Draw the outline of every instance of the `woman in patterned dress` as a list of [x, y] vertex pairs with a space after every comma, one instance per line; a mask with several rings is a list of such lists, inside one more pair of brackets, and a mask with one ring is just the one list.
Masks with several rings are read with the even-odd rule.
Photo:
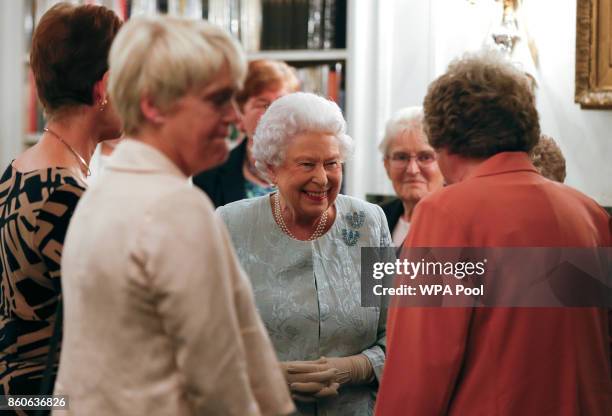
[[261, 119], [254, 138], [253, 153], [257, 166], [277, 187], [279, 191], [270, 195], [239, 201], [218, 208], [218, 212], [226, 223], [242, 265], [251, 279], [259, 312], [267, 328], [284, 370], [300, 415], [371, 415], [385, 357], [385, 312], [378, 307], [361, 307], [360, 261], [361, 247], [390, 246], [390, 235], [384, 213], [380, 207], [339, 193], [342, 179], [342, 163], [351, 151], [352, 139], [345, 134], [346, 124], [340, 110], [336, 104], [314, 94], [294, 93], [275, 100]]
[[122, 23], [112, 11], [100, 6], [76, 6], [60, 3], [49, 10], [41, 19], [34, 34], [31, 53], [31, 63], [39, 98], [45, 110], [48, 124], [38, 143], [20, 155], [7, 167], [0, 181], [0, 253], [1, 257], [0, 320], [0, 395], [39, 395], [51, 337], [56, 320], [57, 305], [60, 293], [60, 261], [65, 233], [76, 204], [84, 190], [89, 161], [98, 142], [120, 136], [120, 122], [107, 98], [107, 59], [111, 44]]

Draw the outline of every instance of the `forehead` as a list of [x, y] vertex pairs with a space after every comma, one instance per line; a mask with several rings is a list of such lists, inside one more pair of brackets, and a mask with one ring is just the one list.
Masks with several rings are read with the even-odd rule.
[[389, 146], [389, 152], [396, 152], [400, 151], [405, 152], [410, 152], [433, 151], [433, 148], [429, 144], [424, 133], [417, 130], [405, 130], [393, 138]]
[[302, 134], [299, 134], [290, 139], [286, 151], [287, 158], [311, 157], [309, 158], [323, 158], [336, 157], [339, 155], [340, 151], [338, 140], [334, 135], [323, 133], [306, 133]]
[[273, 101], [278, 98], [287, 94], [289, 92], [284, 84], [279, 86], [275, 85], [271, 87], [263, 90], [257, 94], [253, 95], [249, 97], [249, 101]]
[[230, 90], [231, 91], [237, 91], [237, 86], [229, 71], [219, 71], [207, 84], [198, 88], [197, 91], [201, 94], [207, 95], [214, 94], [218, 92]]

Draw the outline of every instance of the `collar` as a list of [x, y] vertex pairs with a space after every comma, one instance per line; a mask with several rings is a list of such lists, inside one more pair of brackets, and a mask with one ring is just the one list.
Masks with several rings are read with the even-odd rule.
[[517, 151], [515, 152], [502, 152], [494, 155], [486, 159], [477, 167], [476, 167], [466, 179], [477, 177], [482, 177], [512, 172], [525, 171], [532, 172], [538, 174], [537, 170], [533, 165], [529, 156], [526, 152]]
[[168, 157], [154, 147], [140, 141], [130, 138], [126, 138], [119, 144], [110, 157], [105, 169], [120, 171], [143, 173], [164, 173], [186, 179], [187, 177]]

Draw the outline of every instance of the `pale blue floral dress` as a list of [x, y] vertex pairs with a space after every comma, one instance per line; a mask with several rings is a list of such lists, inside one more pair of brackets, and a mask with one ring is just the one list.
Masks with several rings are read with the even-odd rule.
[[[366, 355], [372, 364], [378, 382], [381, 377], [385, 356], [385, 328], [386, 312], [384, 308], [361, 306], [360, 247], [390, 246], [391, 238], [385, 216], [380, 207], [348, 196], [339, 195], [336, 201], [337, 216], [332, 227], [325, 235], [312, 242], [294, 240], [281, 231], [274, 220], [268, 196], [239, 201], [217, 208], [218, 212], [228, 228], [242, 266], [250, 277], [258, 310], [266, 326], [280, 361], [315, 360], [322, 356], [347, 356], [362, 353]], [[342, 387], [339, 397], [312, 405], [299, 405], [299, 415], [372, 415], [378, 383], [361, 387]]]

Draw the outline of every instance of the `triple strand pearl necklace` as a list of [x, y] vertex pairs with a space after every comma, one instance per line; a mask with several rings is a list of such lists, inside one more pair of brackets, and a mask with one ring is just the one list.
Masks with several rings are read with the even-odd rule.
[[[286, 224], [282, 215], [280, 204], [280, 197], [278, 191], [274, 195], [274, 216], [276, 220], [282, 231], [295, 240], [300, 240], [294, 236], [288, 228]], [[324, 213], [320, 216], [319, 221], [313, 233], [306, 241], [313, 241], [322, 236], [326, 226], [328, 215], [328, 210], [326, 209]]]
[[89, 165], [81, 155], [69, 144], [64, 140], [56, 133], [52, 130], [47, 127], [46, 126], [43, 130], [56, 138], [67, 147], [69, 151], [73, 154], [81, 165], [85, 168], [85, 172], [86, 176], [91, 176], [91, 173]]

